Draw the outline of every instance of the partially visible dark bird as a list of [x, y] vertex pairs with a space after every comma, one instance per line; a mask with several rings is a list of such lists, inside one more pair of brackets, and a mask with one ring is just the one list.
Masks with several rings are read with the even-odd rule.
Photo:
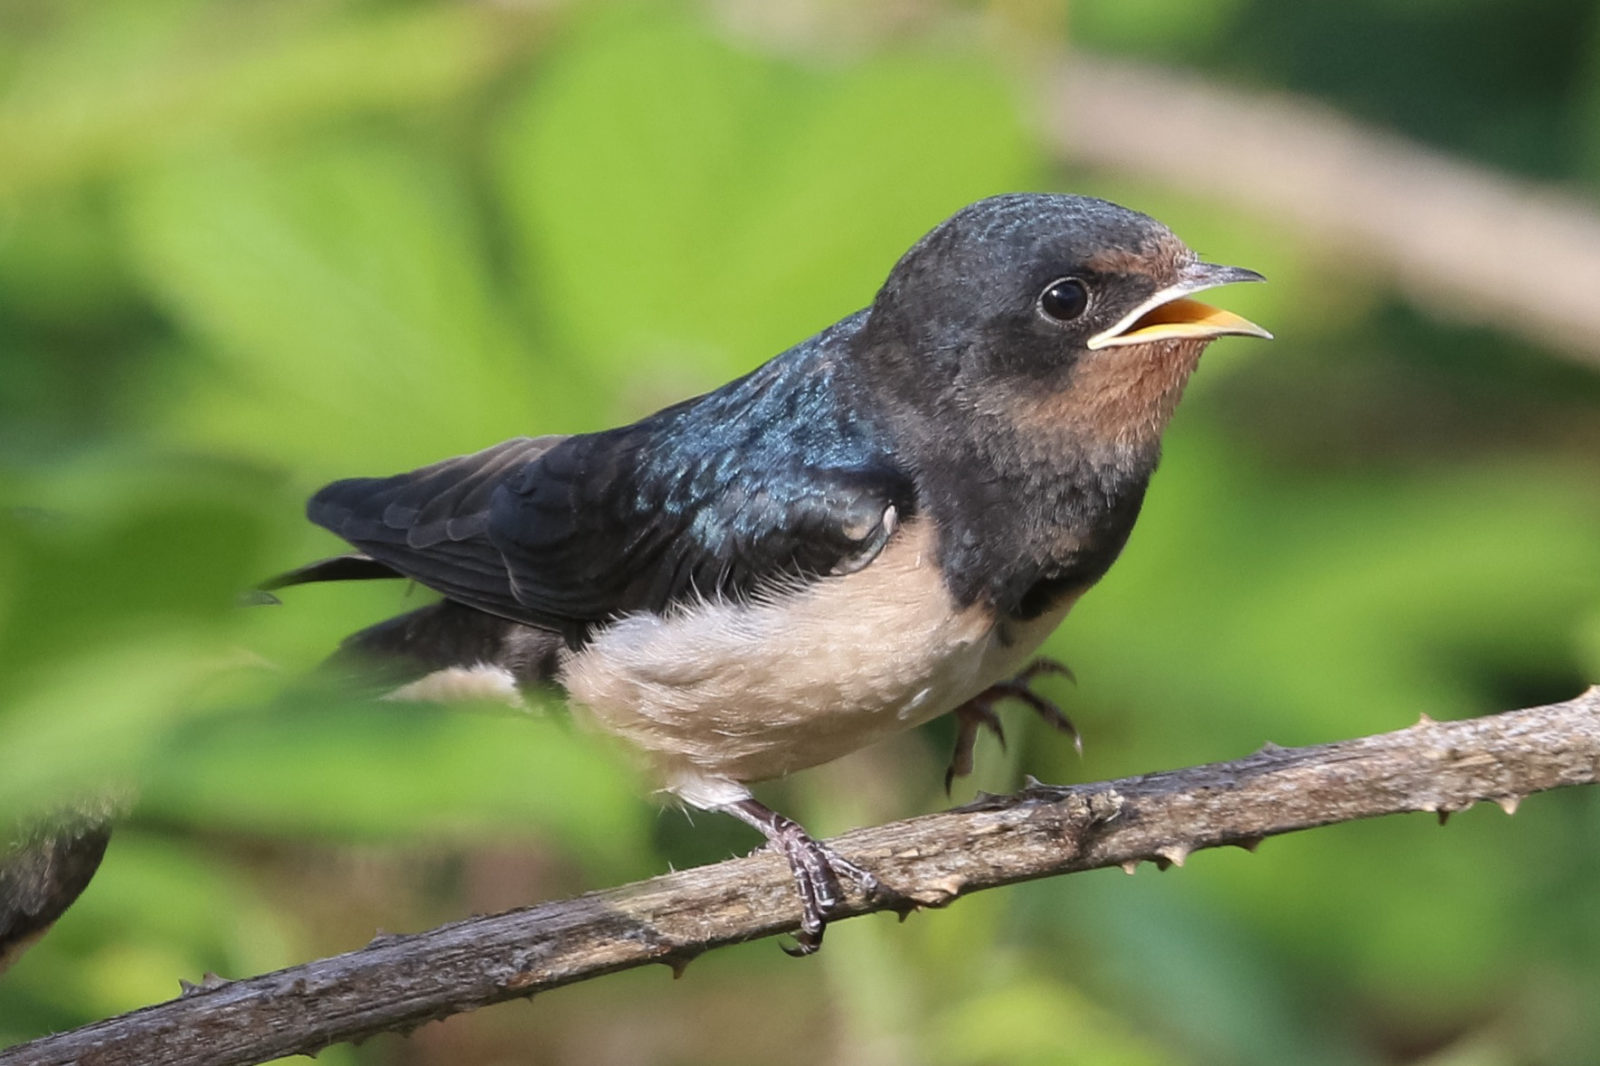
[[100, 864], [110, 838], [110, 812], [90, 809], [62, 814], [53, 822], [28, 828], [19, 841], [0, 853], [0, 974], [10, 967], [27, 949], [45, 933], [86, 888]]
[[1106, 572], [1126, 542], [1158, 459], [1161, 435], [1207, 341], [1224, 334], [1270, 336], [1251, 322], [1191, 298], [1200, 289], [1261, 278], [1252, 271], [1203, 263], [1159, 221], [1105, 201], [1078, 196], [1015, 194], [979, 201], [940, 224], [902, 257], [871, 304], [721, 388], [617, 429], [566, 437], [523, 438], [397, 476], [336, 481], [312, 497], [308, 516], [360, 550], [286, 574], [269, 587], [319, 580], [406, 576], [442, 594], [443, 600], [349, 637], [341, 655], [406, 664], [413, 679], [399, 694], [431, 699], [461, 693], [513, 696], [518, 686], [554, 681], [600, 725], [642, 752], [661, 787], [693, 806], [727, 812], [760, 830], [790, 861], [803, 907], [797, 954], [816, 950], [844, 875], [878, 892], [876, 880], [752, 797], [746, 785], [819, 764], [950, 711], [962, 715], [953, 773], [970, 768], [972, 739], [997, 695], [1031, 693], [1016, 676], [1077, 599]]

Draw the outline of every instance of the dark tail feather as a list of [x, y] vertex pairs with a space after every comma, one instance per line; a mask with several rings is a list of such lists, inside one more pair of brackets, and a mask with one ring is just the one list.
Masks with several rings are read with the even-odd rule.
[[257, 591], [268, 592], [295, 585], [319, 582], [399, 578], [404, 576], [398, 571], [361, 553], [352, 553], [321, 560], [278, 575], [258, 584]]
[[323, 666], [337, 676], [395, 687], [450, 667], [498, 666], [510, 672], [519, 684], [530, 685], [553, 679], [564, 644], [561, 634], [517, 623], [447, 600], [381, 622], [348, 637]]

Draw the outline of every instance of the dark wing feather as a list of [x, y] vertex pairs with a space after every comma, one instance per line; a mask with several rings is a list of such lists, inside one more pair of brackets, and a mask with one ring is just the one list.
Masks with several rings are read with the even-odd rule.
[[636, 609], [660, 612], [691, 597], [742, 597], [776, 581], [853, 570], [875, 557], [892, 529], [889, 508], [904, 516], [911, 507], [911, 482], [886, 464], [844, 467], [809, 467], [796, 456], [780, 467], [748, 467], [726, 474], [719, 453], [676, 456], [685, 465], [673, 476], [657, 476], [662, 456], [641, 454], [641, 426], [563, 441], [519, 440], [391, 478], [338, 481], [316, 494], [308, 509], [311, 518], [357, 545], [374, 564], [388, 567], [466, 605], [515, 621], [561, 630], [576, 638], [591, 624]]
[[726, 453], [654, 448], [630, 437], [644, 431], [632, 428], [570, 440], [507, 480], [495, 493], [487, 535], [504, 557], [516, 599], [538, 615], [554, 620], [592, 622], [626, 611], [661, 611], [689, 598], [741, 598], [784, 578], [804, 578], [858, 568], [878, 553], [893, 526], [884, 519], [892, 506], [903, 516], [911, 506], [912, 482], [885, 462], [820, 467], [793, 453], [780, 463], [763, 463], [739, 448], [739, 465], [728, 468]]
[[845, 399], [858, 393], [839, 354], [865, 321], [858, 313], [727, 386], [623, 428], [577, 437], [521, 439], [395, 477], [340, 481], [320, 491], [307, 508], [311, 519], [346, 538], [369, 557], [465, 605], [512, 620], [561, 631], [574, 643], [594, 624], [632, 610], [659, 612], [696, 597], [746, 597], [778, 582], [858, 569], [876, 555], [893, 529], [892, 516], [909, 517], [915, 497], [914, 483], [888, 458], [886, 435]]
[[350, 478], [326, 486], [313, 497], [307, 507], [308, 518], [361, 548], [366, 556], [457, 601], [503, 617], [520, 620], [524, 610], [511, 593], [504, 562], [484, 536], [492, 491], [507, 475], [551, 449], [563, 437], [516, 438], [479, 452], [439, 462], [412, 472], [385, 478]]

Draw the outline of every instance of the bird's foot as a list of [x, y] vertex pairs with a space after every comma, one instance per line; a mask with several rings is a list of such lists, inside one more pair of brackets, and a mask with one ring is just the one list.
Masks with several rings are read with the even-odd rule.
[[795, 936], [795, 946], [782, 948], [786, 953], [797, 957], [812, 954], [820, 948], [827, 920], [845, 900], [841, 877], [849, 879], [869, 898], [908, 907], [914, 904], [883, 884], [876, 876], [812, 837], [795, 821], [752, 799], [747, 799], [722, 808], [765, 834], [771, 847], [785, 857], [792, 871], [802, 910], [801, 925]]
[[954, 751], [945, 775], [945, 787], [948, 795], [955, 778], [967, 775], [973, 769], [973, 752], [980, 729], [989, 729], [1004, 748], [1005, 735], [994, 705], [1006, 699], [1015, 699], [1028, 705], [1050, 726], [1071, 736], [1078, 754], [1082, 754], [1081, 736], [1073, 723], [1056, 704], [1033, 691], [1032, 684], [1041, 675], [1052, 674], [1062, 676], [1075, 683], [1076, 679], [1070, 668], [1056, 660], [1039, 658], [1010, 680], [995, 683], [957, 708], [958, 731]]

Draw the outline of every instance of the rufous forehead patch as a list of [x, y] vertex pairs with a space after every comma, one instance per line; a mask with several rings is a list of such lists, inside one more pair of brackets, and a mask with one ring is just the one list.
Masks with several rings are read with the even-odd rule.
[[1181, 266], [1194, 257], [1187, 247], [1171, 234], [1160, 236], [1155, 243], [1138, 249], [1118, 248], [1107, 248], [1089, 255], [1084, 261], [1085, 268], [1097, 274], [1114, 275], [1141, 274], [1154, 277], [1159, 281], [1176, 274]]

